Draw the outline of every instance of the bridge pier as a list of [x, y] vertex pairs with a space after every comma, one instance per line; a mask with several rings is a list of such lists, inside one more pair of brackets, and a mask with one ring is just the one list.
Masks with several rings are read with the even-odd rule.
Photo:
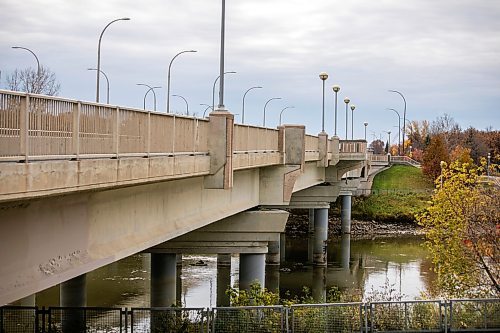
[[[60, 307], [85, 307], [87, 302], [86, 279], [86, 274], [83, 274], [74, 278], [61, 283], [60, 286]], [[85, 321], [83, 316], [83, 312], [79, 311], [70, 311], [65, 314], [62, 319], [62, 332], [79, 332], [85, 330]]]
[[281, 257], [280, 256], [280, 251], [281, 245], [280, 247], [280, 242], [279, 240], [277, 241], [268, 241], [268, 251], [266, 255], [266, 265], [279, 266]]
[[328, 237], [328, 208], [315, 208], [314, 211], [314, 236], [313, 259], [313, 265], [318, 266], [327, 266], [327, 244], [326, 244]]
[[248, 253], [240, 253], [239, 274], [239, 290], [247, 289], [246, 290], [250, 289], [251, 284], [256, 283], [256, 282], [260, 284], [261, 288], [265, 288], [265, 254], [263, 253], [252, 254]]
[[280, 270], [279, 266], [275, 265], [266, 265], [265, 270], [265, 285], [266, 289], [272, 292], [278, 292], [279, 294], [280, 276]]
[[151, 253], [151, 276], [150, 283], [151, 287], [150, 294], [150, 307], [169, 307], [176, 303], [177, 263], [177, 255], [173, 253]]
[[346, 195], [341, 195], [341, 233], [344, 234], [350, 234], [351, 230], [351, 201], [352, 195], [350, 194], [344, 194]]
[[341, 267], [346, 270], [349, 269], [350, 265], [350, 234], [342, 234], [341, 237]]
[[312, 295], [313, 299], [319, 303], [324, 303], [326, 300], [326, 285], [327, 287], [326, 278], [326, 267], [313, 267], [313, 276]]
[[314, 244], [315, 242], [314, 221], [314, 209], [310, 207], [308, 217], [309, 215], [308, 224], [308, 261], [309, 263], [313, 263]]
[[217, 254], [217, 281], [216, 302], [216, 306], [230, 306], [230, 299], [228, 295], [227, 296], [226, 291], [231, 285], [231, 254]]
[[285, 262], [286, 260], [286, 236], [284, 232], [281, 232], [280, 235], [280, 262]]

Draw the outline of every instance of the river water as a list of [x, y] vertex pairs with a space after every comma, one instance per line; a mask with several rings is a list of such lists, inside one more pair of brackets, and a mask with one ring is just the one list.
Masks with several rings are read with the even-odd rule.
[[[300, 294], [305, 285], [314, 292], [324, 293], [333, 286], [341, 289], [356, 288], [366, 297], [376, 292], [383, 292], [389, 288], [395, 293], [404, 295], [404, 299], [415, 299], [433, 283], [434, 277], [430, 270], [431, 262], [426, 258], [427, 253], [422, 246], [422, 237], [410, 236], [389, 237], [364, 240], [334, 239], [328, 243], [328, 268], [318, 269], [304, 264], [307, 260], [307, 240], [290, 238], [286, 239], [286, 263], [282, 264], [282, 270], [273, 269], [265, 273], [274, 279], [269, 283], [279, 284], [280, 292], [283, 296], [287, 290], [292, 295]], [[149, 279], [150, 255], [142, 253], [131, 256], [87, 274], [87, 306], [118, 307], [149, 307]], [[177, 293], [184, 307], [216, 307], [217, 277], [216, 255], [187, 255], [183, 257], [182, 268], [179, 273], [182, 284]], [[37, 294], [36, 300], [37, 306], [59, 306], [59, 287], [53, 287]], [[231, 285], [238, 285], [238, 256], [233, 256], [231, 262]], [[198, 260], [203, 260], [207, 266], [193, 266]]]

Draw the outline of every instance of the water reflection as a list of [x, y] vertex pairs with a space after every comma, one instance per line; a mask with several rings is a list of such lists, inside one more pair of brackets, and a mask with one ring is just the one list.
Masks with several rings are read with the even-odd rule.
[[[279, 288], [282, 297], [287, 290], [292, 295], [300, 295], [305, 285], [310, 289], [314, 298], [324, 301], [328, 289], [335, 286], [341, 289], [358, 288], [366, 295], [373, 291], [383, 291], [388, 285], [399, 293], [406, 295], [409, 299], [418, 297], [422, 291], [426, 291], [434, 279], [430, 271], [431, 264], [426, 258], [426, 251], [421, 247], [422, 239], [416, 237], [373, 239], [375, 240], [352, 240], [348, 236], [332, 240], [328, 244], [328, 267], [316, 268], [308, 265], [308, 241], [288, 238], [286, 244], [287, 262], [281, 265], [290, 268], [290, 272], [279, 271], [277, 266], [266, 268], [266, 285], [272, 290]], [[150, 254], [137, 254], [89, 273], [87, 277], [88, 306], [119, 307], [148, 307], [150, 287]], [[185, 255], [179, 272], [177, 296], [185, 307], [210, 307], [227, 304], [227, 296], [219, 294], [226, 290], [228, 285], [238, 286], [238, 256], [231, 256], [231, 267], [222, 268], [219, 278], [217, 278], [217, 255]], [[37, 306], [59, 306], [59, 288], [55, 287], [37, 294]], [[201, 259], [206, 266], [194, 265]]]

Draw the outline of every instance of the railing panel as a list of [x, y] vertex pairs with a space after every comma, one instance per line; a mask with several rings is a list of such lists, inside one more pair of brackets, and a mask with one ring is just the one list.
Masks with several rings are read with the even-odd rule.
[[177, 332], [204, 333], [208, 331], [208, 315], [205, 309], [198, 308], [194, 309], [184, 308], [133, 308], [131, 311], [131, 333], [169, 332]]
[[198, 119], [197, 140], [197, 147], [196, 151], [199, 152], [208, 152], [209, 121], [202, 119]]
[[175, 117], [175, 132], [174, 153], [183, 152], [195, 152], [195, 134], [197, 119], [193, 118]]
[[67, 332], [99, 332], [116, 333], [125, 331], [125, 327], [121, 309], [113, 308], [89, 308], [54, 307], [48, 309], [49, 315], [48, 326], [49, 324], [48, 332], [52, 333]]
[[493, 332], [498, 332], [500, 329], [500, 303], [498, 299], [479, 299], [474, 300], [450, 300], [450, 324], [449, 326], [450, 332], [468, 332], [472, 331]]
[[442, 304], [440, 301], [407, 301], [403, 302], [372, 302], [370, 305], [370, 321], [372, 331], [383, 332], [418, 331], [433, 332], [441, 332], [443, 327]]
[[234, 147], [234, 151], [248, 151], [249, 141], [249, 126], [239, 125], [235, 125], [234, 128], [234, 142], [233, 140]]
[[234, 151], [278, 151], [278, 145], [279, 131], [275, 129], [270, 129], [266, 128], [242, 125], [234, 125]]
[[0, 332], [11, 333], [17, 333], [38, 332], [37, 313], [37, 307], [21, 307], [7, 306], [5, 307], [0, 307]]
[[114, 141], [113, 137], [117, 127], [117, 109], [113, 107], [82, 103], [79, 120], [79, 148], [80, 154], [110, 154], [117, 153], [116, 149], [113, 145]]
[[119, 136], [119, 153], [145, 153], [147, 150], [148, 128], [148, 113], [124, 109], [119, 109], [119, 131], [118, 129]]
[[174, 121], [176, 120], [173, 115], [168, 115], [152, 113], [150, 115], [150, 134], [151, 138], [150, 147], [150, 153], [173, 153], [174, 137]]
[[73, 153], [72, 139], [74, 102], [61, 100], [55, 100], [43, 97], [30, 97], [30, 101], [28, 111], [29, 126], [28, 133], [29, 138], [28, 151], [30, 156], [65, 155], [69, 155]]
[[257, 306], [255, 307], [221, 307], [212, 309], [212, 332], [217, 333], [249, 332], [253, 333], [276, 332], [285, 332], [285, 309], [280, 306]]
[[308, 151], [319, 151], [319, 138], [315, 136], [309, 135], [305, 135], [305, 150]]
[[367, 146], [366, 141], [362, 140], [361, 141], [353, 140], [341, 140], [340, 143], [340, 153], [366, 153], [366, 148]]
[[19, 156], [23, 154], [21, 150], [21, 121], [20, 117], [21, 113], [21, 100], [26, 98], [19, 95], [12, 95], [0, 92], [0, 157], [8, 157]]
[[363, 305], [360, 303], [350, 303], [342, 304], [321, 304], [299, 305], [293, 305], [290, 310], [291, 314], [291, 333], [328, 332], [363, 332], [364, 322]]

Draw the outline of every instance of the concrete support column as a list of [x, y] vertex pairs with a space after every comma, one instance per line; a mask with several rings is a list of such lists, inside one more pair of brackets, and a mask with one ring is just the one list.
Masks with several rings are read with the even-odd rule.
[[344, 234], [342, 235], [341, 236], [341, 267], [346, 270], [349, 269], [350, 259], [350, 234]]
[[[60, 284], [60, 307], [85, 307], [87, 302], [86, 281], [86, 273], [81, 275]], [[82, 310], [80, 311], [69, 310], [65, 314], [62, 320], [62, 332], [81, 332], [85, 330], [85, 322]]]
[[86, 281], [86, 273], [81, 275], [60, 284], [60, 307], [85, 307], [87, 302]]
[[239, 273], [239, 289], [250, 289], [250, 285], [256, 282], [260, 284], [261, 288], [265, 288], [265, 254], [240, 254]]
[[308, 235], [308, 262], [311, 263], [313, 262], [314, 244], [315, 240], [314, 227], [314, 209], [309, 209], [309, 214]]
[[349, 234], [351, 231], [351, 196], [350, 194], [348, 195], [342, 195], [341, 198], [341, 233], [344, 234]]
[[280, 233], [280, 262], [285, 262], [286, 260], [286, 236], [284, 232], [282, 233]]
[[269, 241], [268, 244], [268, 252], [266, 255], [266, 264], [269, 265], [279, 266], [280, 264], [280, 241]]
[[231, 254], [217, 254], [217, 279], [216, 302], [216, 306], [230, 306], [230, 299], [228, 295], [227, 296], [226, 291], [231, 285]]
[[280, 267], [277, 265], [266, 265], [265, 272], [265, 286], [269, 291], [274, 292], [278, 292], [279, 294], [280, 273]]
[[156, 253], [151, 253], [151, 274], [150, 307], [169, 307], [176, 304], [176, 300], [177, 256], [176, 254]]
[[313, 260], [313, 264], [316, 266], [327, 266], [327, 247], [326, 243], [328, 238], [328, 208], [319, 208], [314, 210], [314, 237]]
[[315, 301], [319, 303], [324, 303], [326, 300], [326, 291], [327, 287], [326, 278], [326, 267], [313, 267], [313, 279], [312, 292], [312, 296]]
[[17, 305], [22, 306], [29, 307], [33, 307], [36, 305], [36, 301], [35, 294], [33, 294], [19, 300]]

